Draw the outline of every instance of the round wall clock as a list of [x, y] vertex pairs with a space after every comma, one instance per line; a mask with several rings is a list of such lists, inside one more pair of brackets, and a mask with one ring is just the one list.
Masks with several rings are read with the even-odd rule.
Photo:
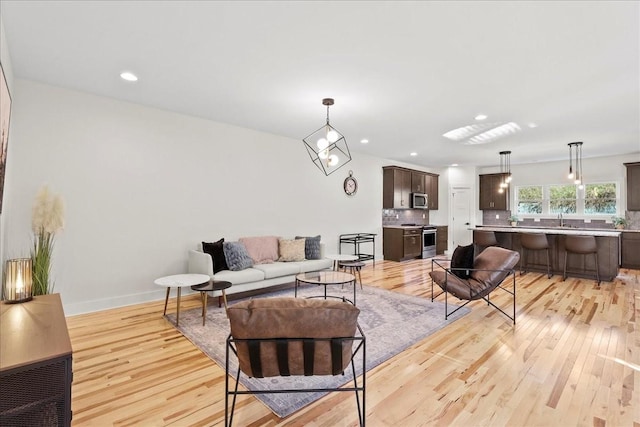
[[346, 195], [351, 196], [355, 194], [357, 192], [358, 186], [357, 180], [353, 177], [353, 173], [350, 169], [349, 174], [349, 175], [344, 181], [344, 186], [343, 184], [344, 191]]

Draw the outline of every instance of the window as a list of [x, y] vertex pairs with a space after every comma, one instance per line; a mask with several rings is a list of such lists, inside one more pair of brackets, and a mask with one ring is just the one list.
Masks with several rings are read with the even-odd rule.
[[603, 183], [599, 184], [585, 184], [584, 213], [593, 215], [602, 214], [615, 215], [617, 211], [616, 187], [615, 183]]
[[619, 211], [618, 202], [618, 184], [614, 182], [584, 184], [584, 189], [574, 184], [539, 185], [517, 186], [515, 190], [516, 201], [515, 212], [520, 215], [544, 215], [571, 214], [597, 216], [608, 216], [617, 215]]
[[573, 184], [568, 185], [553, 185], [549, 187], [550, 195], [550, 200], [549, 213], [554, 214], [562, 213], [565, 214], [573, 214], [577, 213], [577, 186]]
[[543, 186], [524, 186], [522, 187], [517, 187], [517, 200], [518, 202], [516, 210], [518, 214], [541, 214], [543, 211]]

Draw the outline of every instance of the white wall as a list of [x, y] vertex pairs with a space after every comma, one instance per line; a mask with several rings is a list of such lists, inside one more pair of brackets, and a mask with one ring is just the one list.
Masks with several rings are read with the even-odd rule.
[[[337, 252], [339, 233], [379, 232], [376, 253], [381, 258], [382, 160], [354, 153], [352, 162], [327, 178], [312, 163], [300, 141], [27, 81], [15, 79], [8, 176], [12, 187], [5, 200], [6, 258], [28, 254], [31, 243], [30, 223], [32, 202], [38, 189], [45, 184], [64, 199], [66, 207], [66, 228], [57, 237], [53, 263], [54, 291], [61, 293], [66, 315], [163, 298], [163, 291], [153, 284], [154, 278], [186, 271], [187, 250], [198, 247], [202, 240], [233, 239], [244, 236], [273, 234], [286, 237], [321, 234], [329, 252]], [[348, 198], [341, 189], [350, 169], [360, 184], [357, 194]]]

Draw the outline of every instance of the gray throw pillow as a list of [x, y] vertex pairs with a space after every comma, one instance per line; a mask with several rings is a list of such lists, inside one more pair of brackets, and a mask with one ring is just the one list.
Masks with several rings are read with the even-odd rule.
[[321, 253], [320, 242], [322, 236], [318, 235], [314, 237], [306, 237], [296, 236], [295, 239], [305, 239], [305, 257], [307, 260], [316, 259], [321, 259]]
[[253, 261], [243, 244], [239, 242], [223, 242], [223, 249], [225, 257], [229, 270], [235, 271], [239, 271], [253, 266]]

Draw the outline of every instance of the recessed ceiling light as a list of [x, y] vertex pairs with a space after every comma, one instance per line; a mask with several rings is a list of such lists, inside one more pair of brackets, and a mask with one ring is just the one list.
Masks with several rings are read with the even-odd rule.
[[411, 151], [410, 156], [417, 156], [417, 153], [416, 152], [412, 152]]
[[138, 77], [132, 73], [130, 72], [122, 72], [120, 75], [121, 78], [127, 81], [134, 82], [138, 80]]
[[453, 167], [456, 167], [460, 165], [456, 163], [454, 163], [450, 165]]
[[536, 128], [538, 125], [535, 123], [529, 123], [528, 126], [530, 128]]
[[369, 140], [367, 139], [363, 139], [360, 141], [362, 144], [366, 144], [369, 143]]
[[484, 120], [488, 117], [487, 115], [483, 114], [478, 114], [475, 118], [475, 120], [479, 121]]

